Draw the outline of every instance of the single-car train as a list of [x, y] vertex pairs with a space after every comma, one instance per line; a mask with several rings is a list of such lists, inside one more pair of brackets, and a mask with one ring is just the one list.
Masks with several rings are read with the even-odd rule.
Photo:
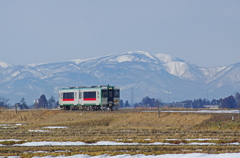
[[73, 87], [63, 88], [59, 90], [59, 104], [61, 109], [66, 110], [85, 110], [89, 111], [106, 110], [111, 110], [109, 111], [117, 110], [119, 106], [120, 94], [120, 90], [118, 87], [106, 85], [101, 85], [101, 86], [81, 87]]

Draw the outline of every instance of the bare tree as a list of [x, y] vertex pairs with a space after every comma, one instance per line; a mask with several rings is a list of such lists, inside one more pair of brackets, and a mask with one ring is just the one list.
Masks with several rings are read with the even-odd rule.
[[9, 99], [4, 97], [0, 96], [0, 107], [9, 107], [11, 105], [7, 102], [9, 102]]

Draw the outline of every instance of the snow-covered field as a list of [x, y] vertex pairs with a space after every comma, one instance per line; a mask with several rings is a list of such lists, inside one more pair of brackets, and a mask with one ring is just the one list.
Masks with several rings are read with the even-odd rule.
[[[205, 146], [202, 148], [207, 148], [211, 146], [220, 146], [224, 148], [229, 145], [234, 146], [238, 149], [240, 146], [240, 142], [228, 141], [232, 143], [218, 143], [222, 141], [218, 140], [220, 139], [202, 138], [197, 139], [170, 139], [158, 140], [158, 142], [152, 141], [149, 139], [145, 139], [144, 143], [134, 142], [134, 139], [127, 139], [128, 141], [126, 144], [123, 139], [114, 139], [111, 141], [101, 141], [94, 143], [87, 143], [80, 141], [73, 142], [71, 141], [50, 141], [32, 142], [26, 142], [24, 141], [19, 143], [17, 142], [22, 140], [12, 139], [0, 140], [0, 142], [7, 141], [15, 141], [16, 144], [12, 145], [4, 145], [4, 143], [0, 144], [3, 148], [7, 146], [19, 148], [17, 147], [27, 147], [25, 148], [31, 147], [42, 146], [40, 147], [47, 146], [48, 149], [51, 146], [62, 146], [63, 151], [58, 152], [72, 152], [65, 150], [68, 146], [75, 146], [75, 148], [82, 146], [141, 146], [145, 146], [149, 147], [154, 145], [161, 146], [186, 146], [186, 145], [191, 146]], [[201, 149], [191, 150], [197, 153], [187, 154], [175, 154], [153, 155], [131, 155], [127, 154], [112, 156], [106, 155], [93, 156], [80, 154], [71, 156], [67, 156], [63, 155], [61, 156], [57, 156], [57, 158], [65, 157], [68, 158], [79, 158], [77, 157], [84, 158], [240, 158], [240, 149], [235, 151], [239, 151], [239, 153], [212, 154], [200, 153], [196, 152], [207, 152]], [[230, 113], [234, 114], [235, 113], [239, 113], [239, 110], [200, 110], [196, 111], [161, 111], [164, 112], [170, 112], [191, 113]], [[58, 131], [62, 129], [71, 129], [70, 127], [64, 126], [47, 126], [45, 127], [39, 127], [35, 129], [29, 129], [28, 132], [53, 132]], [[30, 151], [26, 150], [27, 153], [43, 153], [50, 155], [43, 158], [52, 158], [52, 152], [46, 151]], [[26, 124], [0, 124], [0, 128], [10, 128], [24, 125]], [[129, 130], [121, 130], [124, 132], [131, 132], [134, 130]], [[17, 156], [8, 157], [13, 158], [20, 158]], [[144, 111], [147, 112], [157, 112], [155, 111]], [[170, 136], [166, 138], [171, 138]], [[228, 142], [227, 140], [223, 142]], [[65, 153], [60, 153], [63, 154]], [[34, 157], [37, 158], [39, 157]]]
[[[151, 143], [126, 143], [122, 142], [108, 141], [101, 141], [94, 143], [87, 143], [79, 141], [73, 142], [69, 141], [65, 142], [55, 141], [43, 141], [39, 142], [28, 142], [21, 144], [14, 144], [14, 146], [81, 146], [85, 145], [94, 146], [123, 146], [121, 145], [128, 146], [141, 145], [145, 146], [150, 145], [186, 145], [206, 145], [222, 145], [220, 144], [205, 142], [198, 142], [182, 143], [178, 144], [170, 143], [157, 142]], [[236, 143], [228, 143], [222, 144], [223, 145], [234, 145], [239, 146], [240, 144], [239, 142], [234, 142]]]
[[[54, 157], [57, 158], [238, 158], [240, 157], [240, 153], [235, 153], [217, 154], [211, 154], [197, 153], [193, 153], [191, 154], [173, 154], [155, 155], [140, 155], [142, 154], [136, 155], [128, 155], [130, 154], [118, 155], [113, 156], [105, 155], [93, 156], [81, 154], [70, 156], [63, 156], [65, 155]], [[42, 157], [41, 158], [54, 158], [51, 155]], [[21, 158], [18, 156], [8, 156], [8, 158]], [[0, 158], [7, 158], [4, 156], [0, 156]], [[32, 158], [40, 158], [36, 156]]]

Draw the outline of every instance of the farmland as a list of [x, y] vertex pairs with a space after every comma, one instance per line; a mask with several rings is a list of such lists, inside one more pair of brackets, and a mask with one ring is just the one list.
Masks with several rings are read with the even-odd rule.
[[181, 113], [177, 112], [163, 112], [159, 115], [155, 112], [145, 112], [142, 110], [120, 110], [111, 112], [77, 111], [43, 110], [30, 110], [28, 111], [20, 111], [17, 113], [14, 111], [0, 111], [0, 155], [6, 156], [11, 155], [18, 155], [22, 157], [27, 157], [51, 155], [55, 156], [60, 155], [70, 155], [81, 154], [96, 155], [107, 154], [111, 155], [126, 154], [143, 154], [147, 155], [154, 154], [156, 155], [168, 153], [219, 153], [240, 152], [240, 118], [239, 114], [220, 113], [193, 113], [187, 112]]

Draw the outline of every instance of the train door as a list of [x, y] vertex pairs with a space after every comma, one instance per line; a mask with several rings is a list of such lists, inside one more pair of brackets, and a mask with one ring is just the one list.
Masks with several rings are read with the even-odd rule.
[[107, 89], [102, 89], [101, 92], [101, 103], [103, 107], [107, 107], [106, 106], [108, 103], [108, 93]]
[[105, 89], [106, 88], [102, 89], [101, 95], [102, 93], [102, 98], [101, 98], [102, 100], [101, 101], [103, 108], [108, 108], [112, 109], [112, 107], [114, 104], [114, 87], [109, 86]]
[[113, 109], [114, 103], [114, 87], [110, 86], [108, 86], [108, 105], [111, 110]]
[[95, 91], [97, 92], [96, 99], [97, 97], [96, 101], [96, 105], [100, 105], [100, 101], [101, 103], [100, 98], [100, 90], [98, 89]]
[[78, 105], [82, 105], [82, 92], [83, 91], [79, 90], [79, 95], [78, 99], [79, 97], [78, 101]]
[[108, 102], [109, 106], [111, 104], [113, 104], [114, 98], [114, 90], [113, 89], [109, 89], [108, 92]]

